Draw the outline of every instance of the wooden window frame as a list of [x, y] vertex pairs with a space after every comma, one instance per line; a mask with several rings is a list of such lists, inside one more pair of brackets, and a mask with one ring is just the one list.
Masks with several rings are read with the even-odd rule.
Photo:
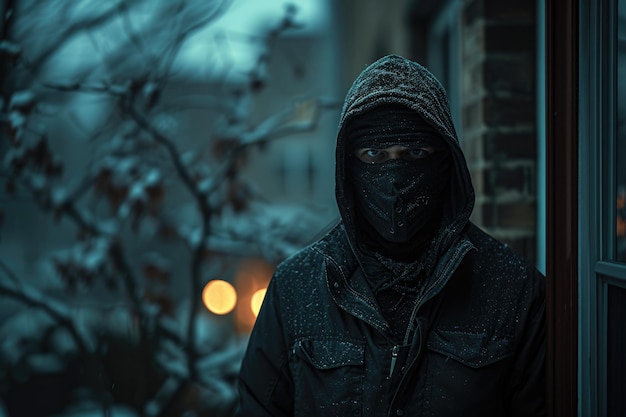
[[577, 416], [578, 332], [578, 126], [578, 0], [546, 0], [546, 7], [546, 200], [546, 243], [546, 261], [547, 355], [547, 384], [548, 416], [558, 417]]

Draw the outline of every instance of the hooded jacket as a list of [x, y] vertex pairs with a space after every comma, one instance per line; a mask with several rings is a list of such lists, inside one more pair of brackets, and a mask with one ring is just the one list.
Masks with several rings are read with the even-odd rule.
[[[421, 65], [401, 57], [393, 55], [384, 57], [367, 67], [354, 82], [345, 99], [338, 132], [336, 154], [336, 197], [342, 221], [322, 238], [281, 263], [273, 276], [247, 348], [239, 378], [239, 415], [248, 417], [317, 416], [482, 416], [545, 416], [544, 360], [545, 356], [544, 278], [534, 267], [469, 221], [474, 202], [474, 193], [468, 169], [453, 126], [446, 95], [436, 78]], [[380, 104], [401, 104], [419, 113], [449, 144], [453, 162], [448, 198], [443, 209], [441, 227], [428, 249], [435, 259], [410, 308], [408, 339], [400, 342], [394, 338], [367, 279], [368, 268], [356, 239], [354, 201], [345, 170], [346, 152], [344, 128], [351, 119]]]

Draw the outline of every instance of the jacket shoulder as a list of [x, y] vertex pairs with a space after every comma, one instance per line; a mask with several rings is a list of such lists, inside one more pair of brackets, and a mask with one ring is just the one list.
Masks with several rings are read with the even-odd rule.
[[540, 311], [545, 299], [545, 278], [536, 268], [507, 245], [475, 226], [469, 225], [466, 237], [473, 243], [475, 250], [471, 250], [463, 260], [446, 286], [446, 297], [453, 306], [450, 314], [443, 314], [442, 328], [449, 329], [461, 328], [516, 340], [532, 311]]
[[291, 287], [300, 282], [309, 285], [325, 276], [325, 269], [326, 263], [331, 262], [342, 265], [346, 263], [340, 258], [348, 256], [349, 247], [346, 248], [347, 242], [343, 226], [339, 225], [332, 229], [325, 235], [315, 242], [303, 248], [280, 263], [277, 268], [272, 279], [281, 288], [285, 286]]
[[471, 224], [468, 228], [468, 237], [474, 245], [476, 249], [475, 253], [471, 256], [476, 268], [479, 268], [482, 272], [487, 273], [495, 278], [513, 280], [538, 280], [543, 281], [545, 277], [530, 262], [509, 246], [489, 234], [475, 225]]

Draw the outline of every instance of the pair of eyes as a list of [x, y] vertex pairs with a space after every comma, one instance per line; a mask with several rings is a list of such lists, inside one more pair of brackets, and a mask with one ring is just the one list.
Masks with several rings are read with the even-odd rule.
[[375, 148], [360, 148], [354, 153], [357, 158], [363, 162], [372, 164], [373, 163], [382, 163], [394, 159], [400, 159], [413, 161], [425, 158], [435, 152], [435, 148], [431, 146], [407, 147], [395, 145], [390, 147], [381, 149]]

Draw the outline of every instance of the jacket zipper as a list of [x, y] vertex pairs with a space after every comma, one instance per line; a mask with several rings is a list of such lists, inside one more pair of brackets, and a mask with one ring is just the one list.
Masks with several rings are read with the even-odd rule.
[[[463, 258], [467, 252], [465, 247], [461, 246], [456, 251], [448, 260], [438, 279], [423, 293], [417, 302], [412, 314], [411, 321], [412, 323], [415, 318], [415, 316], [421, 304], [431, 290], [438, 286], [440, 282], [446, 278], [446, 276], [450, 274], [449, 270], [452, 269], [451, 265], [458, 264], [459, 259], [463, 259]], [[406, 374], [402, 376], [402, 377], [392, 398], [391, 402], [392, 406], [389, 410], [389, 416], [390, 416], [401, 386], [406, 376]], [[418, 321], [416, 331], [420, 331], [420, 346], [417, 354], [411, 363], [407, 367], [407, 369], [412, 367], [416, 360], [421, 354], [421, 338], [423, 337], [421, 334], [421, 328]], [[395, 362], [392, 349], [392, 360], [391, 371], [392, 373], [395, 366]], [[408, 338], [409, 332], [407, 328], [407, 332], [405, 336], [405, 344], [408, 343]], [[394, 346], [394, 350], [399, 347], [398, 346]], [[396, 352], [396, 359], [397, 357], [397, 350]]]
[[398, 356], [399, 351], [399, 347], [400, 346], [396, 345], [392, 347], [391, 357], [391, 361], [390, 370], [388, 378], [392, 377]]
[[[451, 265], [458, 264], [459, 259], [462, 259], [467, 252], [465, 249], [465, 245], [460, 245], [447, 261], [439, 277], [424, 291], [420, 295], [415, 304], [409, 323], [409, 325], [405, 334], [404, 344], [408, 344], [410, 339], [411, 329], [412, 324], [415, 320], [417, 312], [426, 298], [434, 288], [435, 288], [450, 275]], [[461, 252], [464, 255], [460, 256]]]

